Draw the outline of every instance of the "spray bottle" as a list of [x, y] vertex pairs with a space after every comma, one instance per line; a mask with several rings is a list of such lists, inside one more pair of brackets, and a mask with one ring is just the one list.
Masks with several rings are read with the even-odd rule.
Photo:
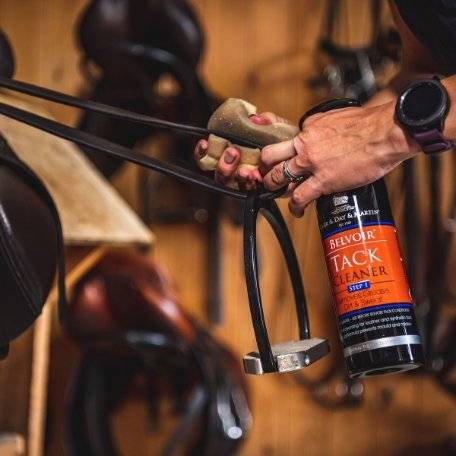
[[[413, 302], [397, 237], [397, 232], [392, 215], [385, 185], [382, 179], [372, 184], [348, 191], [320, 197], [317, 201], [318, 222], [322, 238], [324, 254], [334, 298], [335, 311], [339, 324], [339, 331], [346, 363], [350, 376], [354, 378], [411, 370], [424, 364], [423, 351], [414, 313]], [[359, 106], [357, 100], [343, 99], [324, 103], [307, 112], [301, 121], [313, 114], [339, 108]]]

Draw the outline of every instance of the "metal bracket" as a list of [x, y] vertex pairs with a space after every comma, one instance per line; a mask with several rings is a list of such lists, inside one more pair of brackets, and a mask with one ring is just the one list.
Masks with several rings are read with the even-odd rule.
[[[304, 368], [328, 354], [330, 349], [327, 339], [311, 338], [298, 341], [285, 342], [271, 347], [272, 354], [278, 369], [274, 372], [283, 373], [290, 372]], [[244, 370], [247, 374], [262, 375], [271, 371], [264, 371], [259, 352], [251, 352], [243, 357]]]

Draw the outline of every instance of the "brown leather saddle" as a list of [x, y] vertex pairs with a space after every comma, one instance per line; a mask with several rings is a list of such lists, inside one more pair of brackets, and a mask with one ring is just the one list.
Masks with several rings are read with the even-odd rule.
[[[109, 419], [128, 397], [135, 396], [149, 404], [150, 430], [160, 431], [160, 424], [163, 420], [163, 403], [170, 399], [173, 413], [179, 422], [170, 434], [160, 454], [167, 455], [184, 453], [190, 455], [232, 455], [243, 441], [251, 421], [246, 389], [240, 366], [231, 353], [208, 334], [181, 309], [168, 279], [159, 267], [139, 253], [131, 250], [118, 250], [109, 253], [77, 283], [73, 290], [68, 322], [71, 333], [80, 343], [83, 349], [83, 358], [72, 383], [67, 406], [67, 449], [70, 455], [105, 456], [118, 454]], [[146, 387], [138, 388], [138, 380]]]

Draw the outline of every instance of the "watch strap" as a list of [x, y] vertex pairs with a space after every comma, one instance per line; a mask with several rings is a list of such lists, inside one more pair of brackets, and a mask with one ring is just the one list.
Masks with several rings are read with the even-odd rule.
[[443, 136], [442, 132], [436, 128], [423, 132], [414, 132], [412, 136], [420, 145], [423, 151], [427, 154], [435, 153], [444, 151], [450, 149], [454, 146], [454, 143]]

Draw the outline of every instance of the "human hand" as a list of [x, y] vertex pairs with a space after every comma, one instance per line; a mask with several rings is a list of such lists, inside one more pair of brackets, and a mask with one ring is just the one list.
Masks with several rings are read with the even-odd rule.
[[[232, 187], [237, 187], [243, 190], [252, 190], [256, 188], [257, 184], [263, 180], [261, 174], [258, 169], [251, 166], [240, 164], [241, 155], [239, 149], [234, 146], [229, 146], [224, 151], [218, 162], [215, 172], [215, 177], [217, 181]], [[290, 122], [270, 112], [249, 116], [251, 122], [257, 125], [271, 125], [275, 123], [285, 123], [290, 124]], [[194, 154], [196, 162], [203, 168], [200, 163], [202, 158], [206, 156], [208, 148], [208, 141], [204, 139], [199, 141], [195, 147]]]
[[298, 217], [302, 216], [307, 205], [322, 195], [339, 192], [359, 187], [375, 181], [382, 177], [403, 161], [419, 153], [420, 147], [395, 123], [394, 116], [395, 102], [390, 102], [385, 104], [373, 107], [347, 108], [315, 114], [305, 120], [302, 131], [291, 140], [263, 147], [261, 155], [263, 182], [266, 189], [273, 190], [283, 187], [288, 183], [283, 170], [284, 161], [288, 161], [288, 168], [291, 173], [298, 176], [310, 176], [302, 182], [288, 184], [289, 208], [293, 215]]

